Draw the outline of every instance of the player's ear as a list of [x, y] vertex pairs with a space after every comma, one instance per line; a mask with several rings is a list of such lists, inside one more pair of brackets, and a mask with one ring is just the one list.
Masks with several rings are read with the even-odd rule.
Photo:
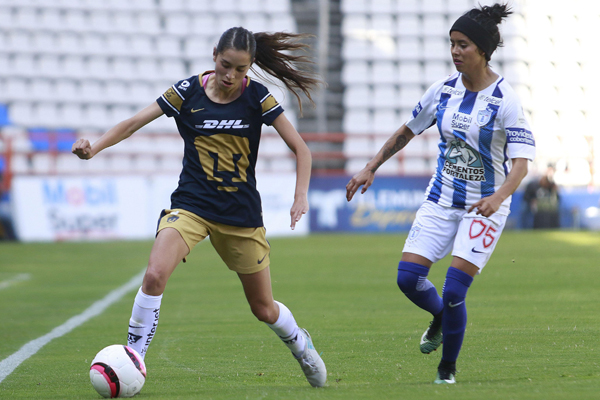
[[217, 54], [217, 50], [215, 46], [213, 49], [213, 61], [216, 62]]

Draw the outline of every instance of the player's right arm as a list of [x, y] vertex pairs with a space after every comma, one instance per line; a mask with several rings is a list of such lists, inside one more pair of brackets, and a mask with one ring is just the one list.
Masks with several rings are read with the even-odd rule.
[[154, 102], [130, 118], [119, 123], [102, 135], [92, 146], [87, 139], [80, 138], [72, 145], [72, 152], [81, 159], [90, 159], [101, 151], [108, 147], [112, 146], [129, 137], [135, 132], [152, 121], [161, 116], [163, 112], [158, 103]]
[[377, 169], [386, 161], [399, 151], [404, 148], [415, 135], [404, 123], [386, 142], [372, 160], [369, 161], [365, 167], [352, 178], [346, 186], [347, 192], [346, 196], [348, 201], [350, 201], [360, 186], [364, 185], [361, 191], [361, 194], [365, 193], [372, 183], [374, 179], [374, 175]]

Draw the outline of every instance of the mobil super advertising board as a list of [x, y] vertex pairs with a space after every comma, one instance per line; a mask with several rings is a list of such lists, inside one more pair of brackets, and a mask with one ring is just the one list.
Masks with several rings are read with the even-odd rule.
[[127, 238], [136, 239], [148, 236], [147, 206], [147, 185], [142, 177], [36, 177], [15, 177], [12, 190], [12, 206], [14, 223], [19, 239], [25, 241], [94, 240]]
[[400, 232], [409, 231], [417, 210], [424, 200], [424, 193], [429, 181], [430, 177], [388, 177], [376, 177], [374, 183], [363, 195], [358, 190], [351, 202], [346, 201], [346, 191], [345, 187], [351, 177], [314, 177], [311, 181], [309, 200], [311, 205], [310, 224], [310, 232], [342, 231], [351, 232]]

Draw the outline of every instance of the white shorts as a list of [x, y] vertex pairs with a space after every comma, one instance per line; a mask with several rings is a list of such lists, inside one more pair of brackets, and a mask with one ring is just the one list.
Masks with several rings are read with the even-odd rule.
[[468, 214], [466, 210], [447, 207], [443, 207], [430, 201], [425, 201], [419, 209], [404, 246], [403, 252], [416, 254], [426, 258], [434, 263], [442, 259], [452, 251], [452, 255], [463, 259], [473, 264], [479, 268], [479, 272], [485, 267], [493, 252], [505, 226], [507, 216], [495, 213], [490, 218], [476, 215], [475, 210]]

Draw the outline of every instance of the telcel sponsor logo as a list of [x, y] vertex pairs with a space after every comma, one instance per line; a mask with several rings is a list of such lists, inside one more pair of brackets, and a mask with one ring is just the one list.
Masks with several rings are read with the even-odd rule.
[[43, 186], [44, 202], [49, 205], [94, 206], [108, 205], [117, 203], [117, 191], [114, 182], [110, 181], [106, 181], [69, 183], [61, 180], [48, 180], [43, 182]]

